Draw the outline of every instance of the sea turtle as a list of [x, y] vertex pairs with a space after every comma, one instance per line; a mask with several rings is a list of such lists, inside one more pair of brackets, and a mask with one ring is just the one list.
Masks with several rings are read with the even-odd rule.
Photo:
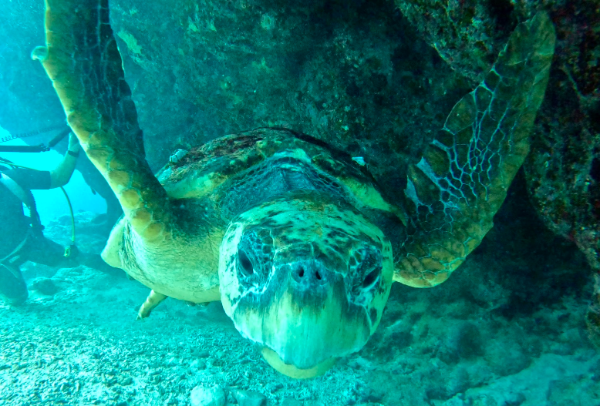
[[485, 236], [529, 147], [528, 135], [545, 92], [555, 39], [554, 28], [545, 12], [518, 26], [485, 80], [455, 105], [435, 140], [427, 147], [419, 163], [409, 166], [403, 201], [392, 201], [360, 161], [318, 139], [283, 128], [262, 128], [213, 140], [168, 163], [155, 177], [145, 159], [142, 135], [109, 20], [108, 0], [46, 0], [46, 46], [35, 49], [33, 57], [40, 59], [57, 92], [72, 128], [90, 159], [110, 183], [126, 214], [113, 230], [102, 257], [153, 290], [138, 312], [143, 318], [166, 297], [197, 303], [219, 300], [241, 334], [261, 346], [264, 357], [277, 370], [292, 377], [305, 378], [324, 373], [337, 358], [360, 350], [377, 328], [393, 281], [416, 287], [430, 287], [443, 283]]

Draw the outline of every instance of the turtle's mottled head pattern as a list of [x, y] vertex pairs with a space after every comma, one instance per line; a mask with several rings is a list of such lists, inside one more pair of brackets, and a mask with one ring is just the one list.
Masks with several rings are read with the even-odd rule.
[[219, 271], [222, 301], [226, 311], [242, 334], [263, 346], [263, 354], [269, 363], [281, 372], [293, 377], [306, 378], [326, 372], [336, 358], [360, 350], [377, 327], [392, 284], [393, 264], [391, 246], [381, 231], [354, 210], [324, 195], [299, 193], [293, 196], [267, 202], [242, 214], [232, 222], [225, 235], [221, 248]]

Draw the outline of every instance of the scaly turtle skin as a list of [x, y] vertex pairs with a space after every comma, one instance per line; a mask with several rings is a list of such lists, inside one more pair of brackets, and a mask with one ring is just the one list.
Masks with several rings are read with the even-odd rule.
[[359, 166], [347, 154], [309, 136], [284, 129], [266, 128], [220, 138], [193, 150], [178, 162], [167, 165], [156, 177], [145, 160], [142, 135], [110, 24], [107, 0], [46, 0], [46, 47], [36, 49], [34, 56], [41, 60], [61, 100], [71, 126], [89, 157], [109, 182], [126, 214], [114, 229], [102, 257], [153, 290], [138, 314], [143, 318], [166, 296], [197, 303], [220, 300], [239, 332], [262, 346], [265, 358], [276, 369], [292, 377], [305, 378], [324, 373], [337, 358], [360, 350], [376, 329], [394, 280], [415, 287], [428, 287], [443, 283], [485, 236], [529, 147], [528, 135], [544, 95], [555, 42], [554, 27], [543, 12], [517, 27], [487, 78], [453, 108], [436, 140], [428, 147], [419, 163], [409, 167], [404, 201], [390, 201], [366, 169]]

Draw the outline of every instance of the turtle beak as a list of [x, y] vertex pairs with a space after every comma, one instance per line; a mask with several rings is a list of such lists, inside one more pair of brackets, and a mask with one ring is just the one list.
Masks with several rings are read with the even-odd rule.
[[330, 358], [322, 362], [311, 368], [303, 369], [298, 368], [295, 366], [290, 364], [286, 364], [276, 352], [267, 347], [263, 347], [261, 352], [264, 358], [274, 369], [283, 374], [292, 378], [299, 379], [307, 379], [323, 375], [326, 372], [335, 364], [336, 360], [335, 358]]
[[334, 364], [336, 358], [356, 351], [364, 345], [370, 336], [370, 326], [362, 309], [349, 303], [345, 281], [342, 274], [329, 269], [323, 261], [312, 258], [290, 262], [286, 261], [275, 267], [273, 277], [263, 293], [250, 303], [244, 300], [238, 306], [233, 318], [237, 328], [247, 337], [263, 346], [263, 356], [277, 370], [289, 376], [297, 378], [307, 378], [323, 374]]

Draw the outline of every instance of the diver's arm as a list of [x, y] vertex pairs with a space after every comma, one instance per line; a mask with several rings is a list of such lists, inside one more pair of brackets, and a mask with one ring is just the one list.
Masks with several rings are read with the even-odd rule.
[[72, 132], [69, 137], [69, 144], [68, 149], [59, 165], [50, 172], [51, 183], [50, 181], [50, 188], [55, 188], [63, 186], [69, 181], [75, 167], [79, 153], [81, 148], [77, 138]]

